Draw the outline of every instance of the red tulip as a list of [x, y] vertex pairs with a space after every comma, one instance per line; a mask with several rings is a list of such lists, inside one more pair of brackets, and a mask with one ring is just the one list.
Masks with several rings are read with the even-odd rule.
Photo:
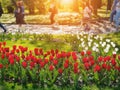
[[120, 73], [120, 66], [115, 66], [115, 69], [119, 71]]
[[11, 54], [15, 54], [15, 50], [11, 50]]
[[44, 57], [47, 57], [48, 54], [44, 54]]
[[26, 56], [25, 59], [27, 61], [31, 60], [31, 57], [30, 56]]
[[6, 42], [3, 42], [3, 46], [6, 46]]
[[64, 63], [64, 68], [68, 68], [69, 64], [68, 63]]
[[50, 51], [47, 51], [47, 54], [50, 55]]
[[78, 68], [74, 68], [74, 73], [77, 73], [75, 74], [79, 73], [79, 69]]
[[[40, 58], [39, 57], [37, 62], [38, 64], [43, 61], [42, 60], [41, 58]], [[45, 63], [46, 63], [46, 62], [45, 61]]]
[[80, 52], [81, 56], [84, 56], [86, 54], [84, 53], [86, 52], [82, 51]]
[[65, 58], [66, 56], [66, 52], [62, 52], [61, 55], [62, 58]]
[[5, 52], [9, 52], [9, 47], [4, 48], [5, 50]]
[[118, 59], [120, 60], [120, 55], [118, 55]]
[[89, 61], [88, 57], [84, 57], [82, 60], [84, 64], [85, 63]]
[[61, 54], [56, 54], [56, 58], [59, 59], [61, 58]]
[[87, 61], [85, 64], [84, 62], [85, 69], [88, 70], [89, 70], [90, 66], [90, 65]]
[[25, 55], [23, 53], [21, 57], [23, 60], [25, 57]]
[[104, 62], [108, 61], [112, 58], [110, 56], [106, 56], [104, 59]]
[[45, 65], [45, 62], [40, 62], [40, 66], [42, 69]]
[[40, 54], [43, 55], [43, 50], [41, 49], [39, 49]]
[[15, 45], [13, 45], [13, 50], [16, 50], [17, 46]]
[[3, 67], [3, 64], [0, 64], [0, 69], [4, 68]]
[[0, 46], [1, 48], [2, 44], [0, 41]]
[[69, 60], [67, 60], [69, 59], [65, 60], [65, 63], [69, 64]]
[[95, 61], [93, 60], [91, 60], [90, 63], [91, 66], [95, 64]]
[[46, 64], [50, 61], [48, 59], [44, 59], [45, 64]]
[[10, 54], [9, 52], [6, 52], [6, 57], [8, 58]]
[[88, 58], [90, 61], [95, 59], [94, 58], [93, 56], [89, 56]]
[[67, 53], [66, 54], [66, 55], [68, 59], [71, 55], [71, 53], [69, 52]]
[[19, 53], [19, 49], [16, 49], [16, 52]]
[[116, 58], [116, 54], [113, 54], [113, 58]]
[[63, 71], [60, 67], [58, 70], [59, 74], [62, 74], [63, 72]]
[[74, 68], [78, 68], [78, 62], [75, 62], [74, 64]]
[[19, 62], [20, 61], [20, 57], [18, 56], [16, 56], [16, 61]]
[[103, 63], [102, 66], [102, 68], [106, 69], [107, 68], [107, 64], [105, 63]]
[[50, 71], [53, 71], [54, 70], [54, 66], [52, 65], [50, 65], [49, 68]]
[[54, 54], [54, 50], [52, 48], [51, 53]]
[[72, 57], [75, 62], [77, 59], [77, 55], [73, 55]]
[[56, 48], [55, 53], [58, 54], [59, 50], [57, 49]]
[[1, 56], [1, 59], [4, 59], [5, 57], [5, 55], [3, 53]]
[[55, 58], [53, 56], [49, 56], [49, 60], [53, 61], [52, 60]]
[[53, 60], [53, 64], [56, 66], [58, 64], [58, 60]]
[[23, 68], [26, 68], [27, 66], [27, 62], [23, 61], [22, 64]]
[[91, 55], [93, 53], [89, 50], [85, 53], [87, 53], [87, 55]]
[[98, 65], [97, 64], [94, 68], [94, 72], [99, 72], [101, 69], [102, 68]]
[[109, 72], [111, 68], [111, 67], [109, 64], [106, 68]]
[[35, 63], [34, 62], [30, 62], [30, 67], [35, 67]]
[[111, 62], [114, 67], [116, 64], [116, 62], [114, 58], [113, 59], [112, 57]]
[[98, 60], [99, 62], [103, 61], [104, 57], [100, 56], [99, 55]]
[[34, 50], [35, 55], [39, 55], [40, 54], [38, 50], [40, 49], [36, 48]]
[[14, 59], [12, 57], [9, 61], [11, 65], [14, 65]]

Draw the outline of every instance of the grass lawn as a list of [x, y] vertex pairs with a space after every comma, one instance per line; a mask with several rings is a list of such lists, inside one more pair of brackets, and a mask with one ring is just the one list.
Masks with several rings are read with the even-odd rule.
[[[17, 86], [13, 89], [16, 90], [76, 90], [72, 88], [75, 88], [73, 87], [59, 87], [55, 86], [43, 88], [37, 88], [33, 89], [31, 85], [29, 83], [28, 88], [24, 88], [19, 85], [15, 85]], [[119, 88], [115, 88], [107, 87], [108, 86], [105, 87], [93, 85], [87, 85], [89, 86], [80, 87], [82, 88], [78, 90], [119, 90]], [[12, 85], [13, 87], [13, 84], [7, 83], [5, 83], [4, 86], [0, 85], [0, 90], [13, 90]]]

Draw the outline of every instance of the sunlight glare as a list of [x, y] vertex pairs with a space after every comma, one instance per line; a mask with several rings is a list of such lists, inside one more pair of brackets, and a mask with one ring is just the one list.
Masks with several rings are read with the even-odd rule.
[[61, 0], [62, 4], [72, 4], [73, 0]]

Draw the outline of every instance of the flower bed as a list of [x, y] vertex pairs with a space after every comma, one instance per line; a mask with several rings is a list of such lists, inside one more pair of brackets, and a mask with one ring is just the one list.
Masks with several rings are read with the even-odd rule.
[[54, 50], [52, 49], [45, 52], [42, 48], [36, 48], [33, 50], [29, 50], [29, 48], [27, 47], [13, 45], [13, 47], [11, 48], [6, 46], [6, 42], [0, 42], [0, 83], [8, 82], [10, 83], [14, 83], [14, 85], [19, 84], [23, 86], [23, 87], [27, 87], [29, 85], [27, 84], [32, 84], [33, 88], [42, 87], [49, 87], [54, 85], [63, 87], [68, 86], [75, 87], [72, 89], [78, 89], [84, 86], [85, 85], [90, 85], [94, 84], [113, 87], [118, 87], [120, 84], [120, 55], [115, 54], [111, 55], [101, 55], [96, 52], [96, 55], [93, 55], [94, 51], [89, 50], [77, 52], [71, 51], [70, 52], [60, 51], [58, 49]]

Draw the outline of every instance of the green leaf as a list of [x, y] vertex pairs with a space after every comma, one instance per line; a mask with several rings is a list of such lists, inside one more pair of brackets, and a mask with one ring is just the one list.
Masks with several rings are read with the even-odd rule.
[[94, 75], [95, 80], [98, 81], [99, 79], [99, 77], [98, 72], [95, 72]]

